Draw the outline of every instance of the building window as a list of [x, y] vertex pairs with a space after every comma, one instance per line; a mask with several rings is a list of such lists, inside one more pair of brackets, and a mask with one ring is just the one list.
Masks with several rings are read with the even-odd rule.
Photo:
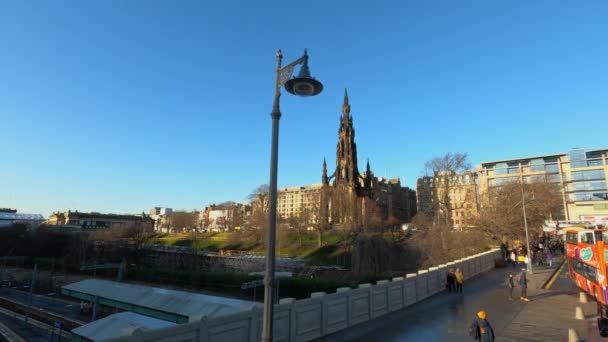
[[519, 163], [517, 162], [512, 162], [507, 164], [508, 165], [508, 169], [507, 173], [510, 174], [515, 174], [519, 173]]
[[532, 159], [530, 165], [530, 170], [531, 172], [540, 171], [544, 171], [544, 161], [542, 158], [538, 158], [536, 159]]
[[586, 156], [587, 158], [587, 165], [590, 166], [601, 166], [602, 164], [602, 156], [601, 152], [587, 152]]
[[574, 148], [576, 149], [572, 149], [569, 151], [569, 155], [570, 167], [572, 168], [585, 167], [587, 166], [585, 149], [580, 148]]
[[605, 179], [605, 175], [603, 170], [591, 170], [589, 171], [573, 171], [571, 174], [572, 181], [587, 180], [601, 180]]
[[508, 172], [507, 166], [508, 167], [507, 163], [497, 163], [495, 166], [494, 174], [499, 175], [507, 174]]
[[568, 200], [571, 201], [603, 201], [608, 200], [608, 192], [606, 191], [589, 191], [587, 192], [576, 192], [568, 195]]
[[578, 191], [599, 190], [606, 190], [606, 182], [604, 181], [584, 181], [582, 182], [573, 182], [568, 188], [569, 191]]

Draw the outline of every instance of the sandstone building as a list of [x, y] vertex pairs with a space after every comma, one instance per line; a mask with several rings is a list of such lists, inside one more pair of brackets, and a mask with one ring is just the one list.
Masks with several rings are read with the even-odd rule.
[[[453, 174], [449, 177], [455, 185], [449, 193], [449, 202], [455, 206], [451, 220], [456, 227], [463, 222], [462, 218], [468, 215], [475, 215], [483, 204], [484, 196], [493, 188], [509, 182], [531, 183], [540, 181], [554, 183], [559, 187], [562, 203], [562, 211], [554, 214], [553, 220], [578, 221], [586, 221], [595, 225], [608, 226], [608, 190], [606, 179], [608, 172], [608, 149], [587, 150], [580, 148], [574, 148], [566, 153], [500, 160], [481, 163], [473, 170], [457, 174]], [[441, 189], [442, 179], [446, 179], [445, 175], [436, 175], [432, 177], [421, 177], [417, 182], [418, 212], [436, 213], [440, 206], [438, 202], [442, 195]]]
[[75, 211], [68, 211], [66, 212], [57, 212], [50, 215], [46, 223], [52, 225], [70, 226], [74, 228], [78, 228], [90, 230], [116, 228], [136, 228], [148, 231], [154, 230], [154, 220], [146, 215], [124, 215], [93, 213], [86, 213]]

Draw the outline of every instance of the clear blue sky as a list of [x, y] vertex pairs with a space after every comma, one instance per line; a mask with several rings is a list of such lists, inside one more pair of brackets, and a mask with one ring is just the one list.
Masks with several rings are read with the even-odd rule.
[[401, 177], [403, 184], [413, 187], [425, 161], [448, 152], [468, 152], [473, 164], [489, 160], [564, 152], [571, 147], [602, 148], [607, 145], [608, 99], [608, 3], [604, 1], [447, 1], [237, 1], [13, 1], [0, 4], [0, 205], [46, 215], [57, 209], [124, 213], [146, 211], [153, 206], [193, 209], [228, 200], [242, 201], [259, 184], [268, 182], [272, 98], [276, 48], [283, 48], [286, 63], [300, 57], [305, 47], [309, 49], [311, 73], [324, 83], [325, 90], [319, 97], [299, 98], [283, 93], [279, 170], [279, 187], [319, 183], [323, 156], [333, 168], [344, 86], [349, 88], [361, 168], [368, 157], [377, 176]]

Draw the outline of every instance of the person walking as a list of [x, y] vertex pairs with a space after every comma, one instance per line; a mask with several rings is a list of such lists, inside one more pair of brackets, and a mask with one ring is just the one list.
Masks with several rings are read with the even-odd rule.
[[451, 292], [455, 291], [455, 277], [454, 270], [452, 269], [450, 269], [446, 277], [446, 287], [447, 287], [449, 292], [451, 293]]
[[507, 280], [507, 284], [509, 288], [509, 301], [513, 301], [514, 300], [513, 296], [513, 292], [515, 285], [514, 280], [513, 273], [509, 272]]
[[522, 268], [520, 273], [519, 275], [519, 279], [518, 281], [521, 288], [521, 293], [520, 300], [522, 300], [528, 302], [529, 300], [527, 294], [527, 286], [526, 269]]
[[507, 261], [509, 254], [508, 256], [508, 252], [506, 244], [503, 241], [500, 246], [501, 253], [502, 255], [502, 259], [505, 261]]
[[546, 257], [548, 263], [551, 268], [552, 266], [553, 260], [553, 256], [551, 251], [549, 250], [551, 249], [547, 250]]
[[510, 260], [514, 269], [515, 268], [517, 267], [517, 255], [515, 251], [515, 249], [513, 249], [510, 253]]
[[482, 310], [477, 313], [477, 317], [469, 327], [469, 333], [476, 341], [485, 342], [494, 342], [495, 338], [494, 332], [492, 327], [487, 319], [487, 315], [485, 311]]
[[455, 292], [460, 293], [462, 293], [464, 277], [463, 273], [458, 267], [455, 272], [456, 288]]

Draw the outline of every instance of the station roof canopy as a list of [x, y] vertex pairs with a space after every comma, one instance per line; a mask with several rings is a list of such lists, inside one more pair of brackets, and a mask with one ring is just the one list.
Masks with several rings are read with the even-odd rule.
[[17, 221], [21, 220], [26, 221], [44, 221], [45, 219], [42, 215], [38, 214], [26, 214], [22, 213], [4, 212], [0, 212], [0, 220], [10, 220]]
[[255, 307], [261, 307], [260, 303], [255, 302], [202, 294], [140, 285], [93, 279], [88, 279], [61, 287], [63, 294], [89, 301], [96, 301], [100, 304], [176, 323], [183, 323], [197, 321], [204, 317], [213, 318], [253, 309]]
[[87, 341], [103, 341], [116, 338], [132, 336], [135, 331], [145, 331], [166, 328], [177, 324], [129, 312], [123, 312], [121, 313], [113, 314], [104, 318], [87, 324], [72, 330], [73, 334], [78, 336]]

